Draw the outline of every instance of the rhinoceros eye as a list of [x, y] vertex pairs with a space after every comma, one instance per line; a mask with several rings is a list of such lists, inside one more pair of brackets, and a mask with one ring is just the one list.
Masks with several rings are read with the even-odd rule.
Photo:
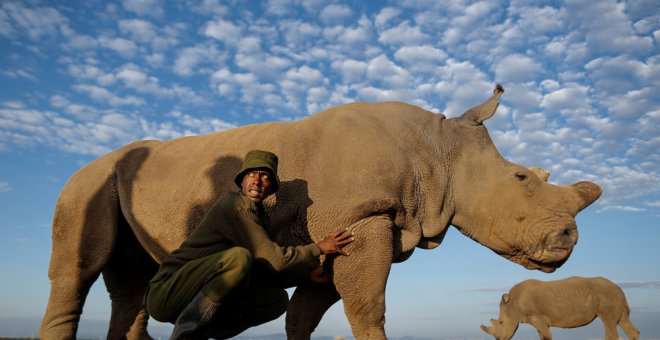
[[523, 181], [527, 179], [527, 175], [526, 174], [521, 172], [517, 172], [515, 175], [516, 179], [520, 181]]

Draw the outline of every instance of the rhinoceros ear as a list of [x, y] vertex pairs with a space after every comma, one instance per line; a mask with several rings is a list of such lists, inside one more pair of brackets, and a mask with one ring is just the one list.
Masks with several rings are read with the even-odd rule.
[[530, 170], [538, 177], [542, 180], [546, 182], [547, 182], [548, 179], [550, 174], [549, 172], [541, 168], [535, 167], [530, 167], [529, 170]]
[[506, 293], [502, 295], [502, 302], [504, 303], [508, 303], [510, 299], [510, 297], [508, 293]]
[[500, 98], [504, 91], [503, 87], [499, 84], [497, 84], [493, 92], [493, 95], [487, 100], [481, 104], [466, 111], [461, 117], [462, 118], [473, 122], [479, 124], [488, 119], [494, 115], [499, 104], [498, 99]]

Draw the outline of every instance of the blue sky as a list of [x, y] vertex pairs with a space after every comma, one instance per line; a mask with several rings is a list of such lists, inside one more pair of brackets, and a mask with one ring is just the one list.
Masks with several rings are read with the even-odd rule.
[[[374, 1], [290, 0], [252, 1], [184, 0], [62, 1], [0, 1], [0, 258], [0, 336], [35, 335], [48, 297], [47, 267], [50, 254], [50, 222], [59, 190], [78, 168], [102, 154], [137, 139], [166, 139], [211, 132], [258, 122], [295, 120], [339, 104], [357, 101], [401, 100], [453, 117], [485, 99], [498, 81], [506, 90], [497, 115], [486, 123], [498, 148], [507, 159], [526, 166], [540, 166], [551, 172], [550, 182], [566, 184], [589, 179], [605, 189], [601, 199], [578, 216], [580, 239], [571, 259], [553, 275], [528, 271], [492, 253], [452, 229], [441, 247], [430, 251], [417, 250], [409, 261], [394, 266], [387, 289], [387, 330], [390, 337], [407, 335], [440, 338], [487, 338], [478, 326], [497, 316], [500, 295], [525, 278], [556, 279], [574, 275], [607, 277], [624, 288], [642, 338], [660, 338], [660, 153], [660, 55], [660, 9], [656, 0], [484, 1]], [[109, 301], [101, 280], [93, 288], [84, 311], [80, 334], [99, 338], [108, 326]], [[340, 302], [327, 313], [315, 335], [350, 335]], [[599, 321], [577, 330], [554, 330], [558, 338], [579, 339], [603, 337]], [[248, 331], [252, 334], [283, 333], [283, 318]], [[151, 321], [151, 332], [167, 336], [168, 326]], [[521, 327], [518, 338], [536, 337], [531, 328]]]

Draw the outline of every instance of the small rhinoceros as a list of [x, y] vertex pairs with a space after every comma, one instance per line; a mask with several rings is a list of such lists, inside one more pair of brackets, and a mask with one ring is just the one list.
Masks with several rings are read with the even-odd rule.
[[638, 339], [640, 332], [631, 322], [629, 318], [630, 309], [622, 289], [611, 281], [601, 277], [591, 278], [573, 277], [553, 281], [527, 280], [521, 282], [512, 287], [509, 293], [503, 294], [500, 304], [500, 314], [498, 320], [491, 319], [491, 327], [481, 325], [482, 329], [499, 340], [511, 339], [518, 327], [519, 323], [528, 323], [537, 329], [541, 339], [553, 339], [549, 327], [572, 328], [584, 326], [592, 322], [596, 317], [600, 317], [605, 327], [605, 340], [614, 340], [618, 339], [617, 325], [620, 325], [630, 340]]

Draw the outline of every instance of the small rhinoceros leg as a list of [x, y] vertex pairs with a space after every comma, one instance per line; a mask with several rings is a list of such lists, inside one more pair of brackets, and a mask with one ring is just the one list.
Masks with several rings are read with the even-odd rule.
[[533, 327], [537, 329], [539, 336], [540, 340], [552, 340], [552, 334], [548, 324], [537, 317], [530, 317], [532, 318], [528, 321]]
[[320, 321], [325, 312], [335, 303], [340, 299], [339, 295], [332, 285], [307, 284], [298, 286], [295, 290], [289, 304], [286, 315], [286, 325], [287, 339], [300, 340], [308, 340]]
[[351, 255], [337, 257], [334, 261], [334, 279], [335, 285], [343, 301], [346, 315], [351, 325], [353, 334], [356, 339], [387, 339], [384, 328], [385, 318], [385, 287], [393, 259], [393, 223], [388, 216], [373, 216], [364, 219], [349, 227], [355, 233], [355, 241], [348, 245], [345, 250]]

